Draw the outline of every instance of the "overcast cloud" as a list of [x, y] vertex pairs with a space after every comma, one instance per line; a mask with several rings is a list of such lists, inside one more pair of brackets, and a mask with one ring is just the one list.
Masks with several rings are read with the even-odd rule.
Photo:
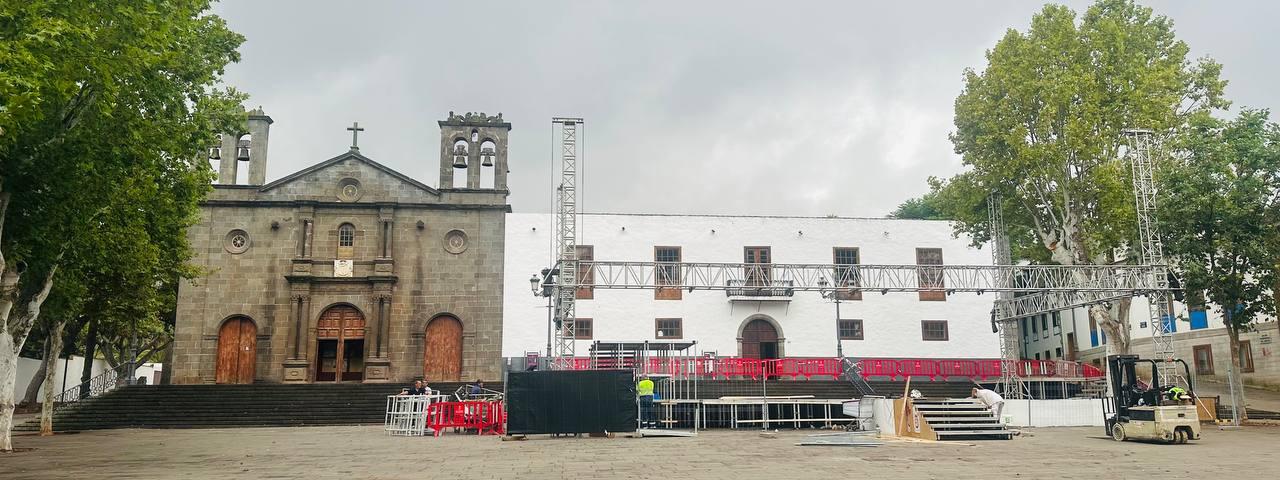
[[[500, 113], [512, 123], [510, 200], [516, 212], [549, 212], [551, 198], [552, 116], [581, 116], [587, 119], [583, 210], [595, 212], [882, 216], [903, 200], [926, 192], [925, 178], [955, 174], [962, 167], [947, 138], [964, 67], [984, 68], [983, 54], [1010, 28], [1025, 29], [1040, 2], [818, 2], [550, 2], [386, 2], [225, 0], [214, 9], [248, 39], [241, 49], [243, 60], [229, 69], [227, 79], [273, 116], [268, 181], [347, 151], [352, 120], [368, 129], [360, 137], [361, 153], [430, 185], [437, 184], [438, 121], [450, 111]], [[1238, 105], [1280, 110], [1277, 88], [1280, 2], [1149, 2], [1158, 12], [1170, 16], [1195, 56], [1209, 55], [1224, 63], [1229, 97]], [[1065, 2], [1081, 13], [1088, 2]]]

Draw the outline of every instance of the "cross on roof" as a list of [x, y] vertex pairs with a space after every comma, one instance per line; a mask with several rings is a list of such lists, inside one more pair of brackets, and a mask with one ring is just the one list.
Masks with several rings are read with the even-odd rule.
[[359, 127], [358, 122], [353, 122], [353, 125], [345, 129], [352, 132], [352, 143], [350, 149], [353, 151], [358, 151], [358, 133], [366, 129]]

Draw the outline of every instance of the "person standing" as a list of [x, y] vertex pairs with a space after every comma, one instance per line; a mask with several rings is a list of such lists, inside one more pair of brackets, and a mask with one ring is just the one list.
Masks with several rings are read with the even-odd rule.
[[636, 389], [638, 398], [639, 398], [641, 427], [656, 427], [656, 422], [653, 417], [654, 384], [647, 375], [643, 375], [637, 383]]
[[979, 386], [972, 387], [972, 396], [990, 409], [991, 409], [999, 423], [1003, 423], [1001, 413], [1004, 403], [1003, 397], [991, 390], [983, 388]]
[[429, 389], [427, 388], [422, 380], [416, 380], [412, 386], [404, 389], [402, 389], [401, 395], [425, 395], [429, 394]]

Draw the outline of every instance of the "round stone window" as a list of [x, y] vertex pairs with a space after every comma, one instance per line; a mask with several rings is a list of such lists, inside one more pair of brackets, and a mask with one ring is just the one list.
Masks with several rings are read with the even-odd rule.
[[225, 248], [229, 253], [238, 254], [245, 252], [251, 247], [251, 240], [248, 234], [244, 230], [236, 229], [231, 231], [226, 235], [225, 242]]
[[339, 182], [337, 196], [340, 201], [347, 202], [355, 202], [361, 197], [362, 193], [360, 182], [354, 178], [344, 178]]
[[462, 253], [466, 250], [468, 241], [465, 232], [455, 229], [446, 233], [444, 240], [444, 247], [447, 252], [454, 254], [458, 254]]

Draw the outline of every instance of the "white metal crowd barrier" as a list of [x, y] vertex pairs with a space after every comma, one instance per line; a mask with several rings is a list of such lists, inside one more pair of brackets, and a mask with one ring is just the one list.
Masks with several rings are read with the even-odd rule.
[[430, 395], [388, 395], [384, 427], [387, 434], [395, 436], [427, 436], [427, 406], [433, 403], [449, 399], [450, 395], [432, 394]]

